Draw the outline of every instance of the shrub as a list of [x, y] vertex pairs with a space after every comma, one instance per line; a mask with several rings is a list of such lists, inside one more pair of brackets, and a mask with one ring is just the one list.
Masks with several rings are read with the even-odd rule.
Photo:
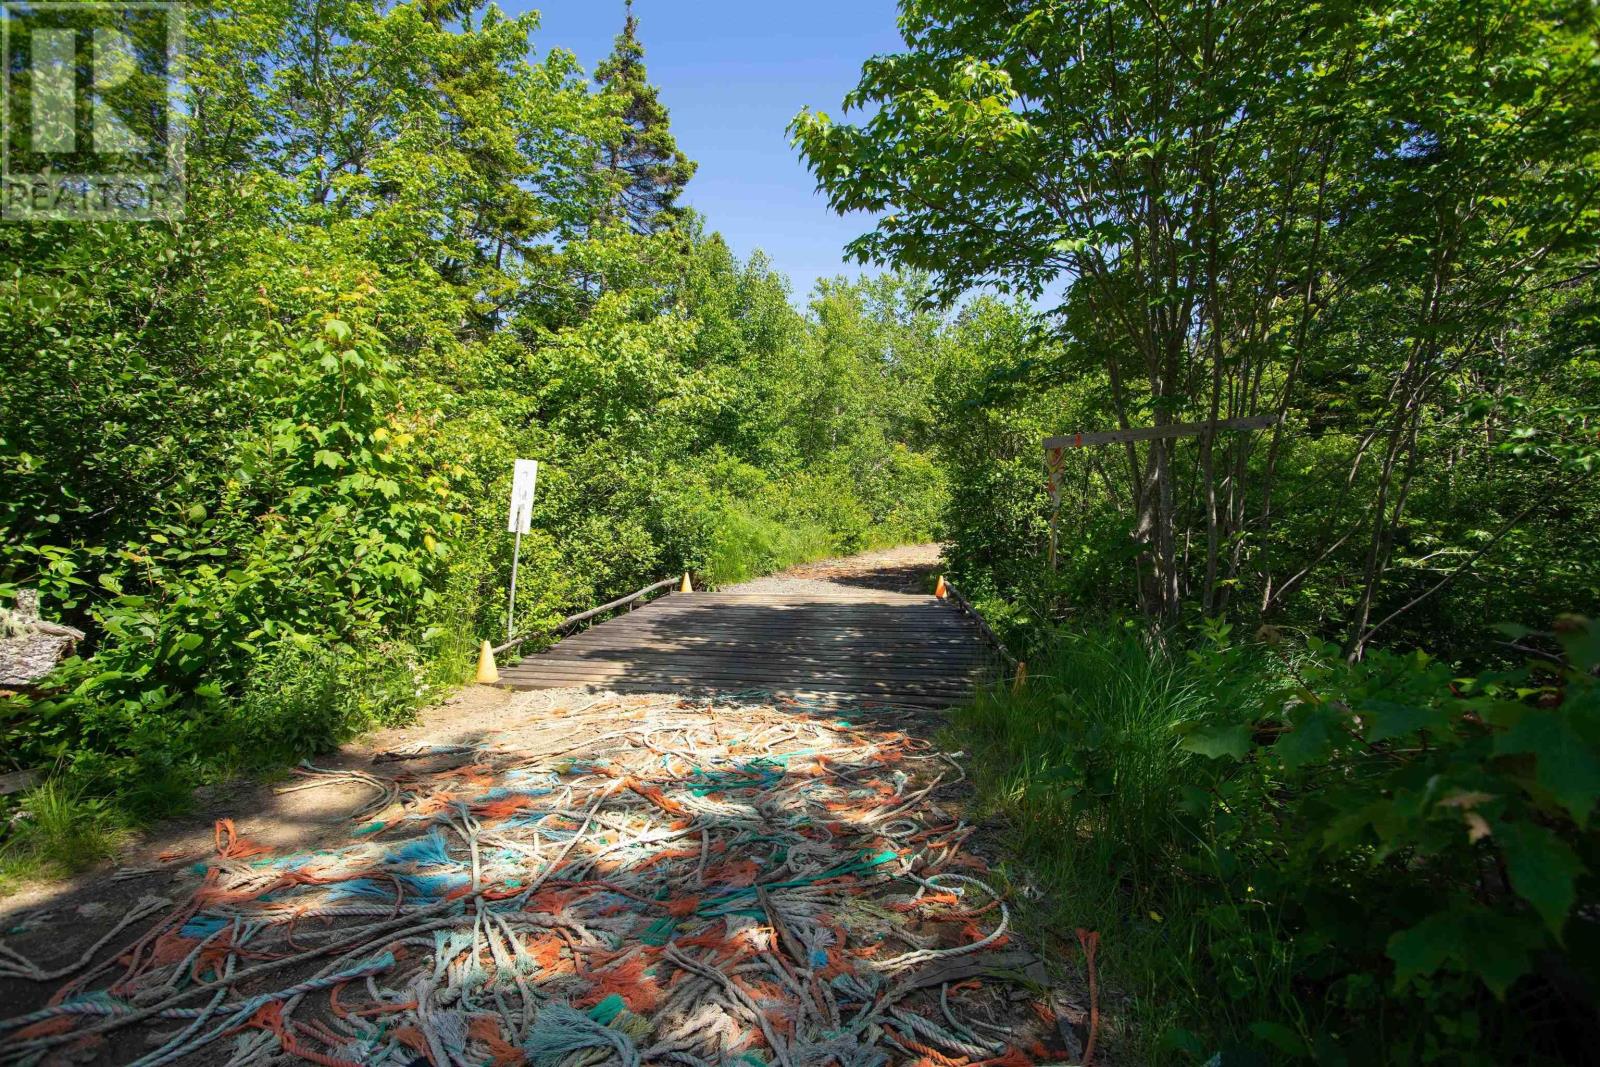
[[1426, 655], [1375, 654], [1353, 665], [1320, 641], [1292, 652], [1275, 645], [1231, 645], [1226, 626], [1214, 625], [1188, 652], [1164, 651], [1133, 631], [1058, 633], [1026, 692], [993, 694], [958, 717], [975, 749], [990, 802], [1012, 816], [1021, 852], [1051, 891], [1050, 917], [1066, 925], [1096, 924], [1106, 934], [1108, 981], [1132, 996], [1132, 1041], [1150, 1057], [1233, 1049], [1334, 1063], [1379, 1052], [1384, 1062], [1567, 1062], [1594, 1039], [1600, 918], [1592, 907], [1600, 840], [1590, 820], [1600, 794], [1600, 638], [1589, 623], [1569, 617], [1548, 634], [1515, 633], [1521, 645], [1540, 651], [1522, 668], [1462, 679]]
[[223, 728], [241, 766], [266, 767], [293, 762], [328, 750], [366, 730], [402, 721], [419, 704], [427, 692], [424, 669], [414, 649], [391, 641], [365, 648], [346, 646], [325, 647], [304, 640], [282, 643], [255, 663], [237, 701], [231, 702]]
[[711, 538], [704, 571], [706, 580], [716, 586], [729, 585], [796, 564], [826, 557], [837, 549], [838, 542], [828, 530], [817, 524], [787, 525], [771, 517], [755, 513], [746, 505], [735, 503], [725, 508]]

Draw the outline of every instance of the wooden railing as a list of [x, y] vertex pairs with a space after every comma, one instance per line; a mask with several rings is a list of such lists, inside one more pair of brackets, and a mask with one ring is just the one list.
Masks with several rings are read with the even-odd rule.
[[1015, 672], [1019, 666], [1019, 661], [1005, 646], [998, 636], [980, 614], [957, 588], [946, 579], [943, 583], [946, 596], [965, 614], [972, 618], [981, 633], [1008, 668]]
[[[558, 631], [616, 609], [630, 605], [644, 597], [680, 582], [680, 578], [668, 578], [645, 587], [628, 595], [591, 609], [564, 618], [551, 629]], [[493, 654], [497, 656], [538, 635], [544, 631], [530, 631], [492, 649]]]

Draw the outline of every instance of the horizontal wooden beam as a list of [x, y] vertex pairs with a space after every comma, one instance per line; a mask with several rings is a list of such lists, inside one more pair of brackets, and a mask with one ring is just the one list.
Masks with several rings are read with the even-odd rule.
[[1200, 423], [1179, 423], [1150, 427], [1139, 427], [1122, 430], [1093, 431], [1060, 435], [1047, 438], [1043, 441], [1043, 448], [1047, 451], [1072, 447], [1083, 447], [1199, 435], [1209, 430], [1216, 432], [1256, 430], [1269, 428], [1279, 421], [1278, 415], [1259, 415]]
[[937, 641], [909, 639], [876, 640], [816, 639], [786, 635], [771, 637], [764, 635], [742, 638], [689, 636], [660, 633], [633, 633], [599, 634], [597, 628], [578, 637], [561, 642], [559, 647], [574, 648], [586, 651], [610, 648], [626, 651], [630, 649], [696, 652], [704, 651], [749, 652], [760, 654], [803, 653], [808, 654], [847, 653], [864, 656], [893, 656], [903, 651], [943, 656], [953, 661], [965, 658], [980, 659], [989, 655], [989, 651], [973, 640], [969, 630]]
[[[629, 604], [647, 595], [677, 583], [679, 578], [667, 578], [623, 597], [565, 618], [554, 628], [558, 630]], [[517, 647], [538, 634], [538, 631], [526, 633], [492, 649], [493, 654], [498, 655], [512, 648]]]

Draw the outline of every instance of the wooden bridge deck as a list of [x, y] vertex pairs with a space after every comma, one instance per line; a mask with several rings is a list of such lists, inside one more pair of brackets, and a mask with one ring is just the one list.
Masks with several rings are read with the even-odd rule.
[[718, 592], [673, 593], [596, 626], [501, 671], [502, 684], [520, 690], [584, 686], [622, 691], [684, 691], [761, 689], [814, 699], [845, 701], [876, 700], [942, 707], [965, 699], [989, 669], [994, 657], [971, 622], [947, 601], [930, 596], [842, 586], [815, 588], [821, 583], [795, 583], [792, 590], [780, 582]]

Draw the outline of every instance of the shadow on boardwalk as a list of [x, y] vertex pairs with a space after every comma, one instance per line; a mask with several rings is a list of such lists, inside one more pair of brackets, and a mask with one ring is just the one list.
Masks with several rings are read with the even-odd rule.
[[318, 1063], [777, 1063], [1046, 1063], [1076, 1059], [1085, 1011], [1014, 938], [993, 855], [963, 819], [964, 772], [934, 741], [942, 718], [923, 709], [860, 704], [849, 707], [744, 694], [739, 698], [554, 691], [508, 695], [478, 689], [413, 730], [389, 732], [291, 780], [212, 807], [235, 817], [204, 830], [192, 819], [154, 833], [132, 862], [8, 909], [2, 954], [0, 1060], [17, 1063], [42, 1051], [55, 1062]]

